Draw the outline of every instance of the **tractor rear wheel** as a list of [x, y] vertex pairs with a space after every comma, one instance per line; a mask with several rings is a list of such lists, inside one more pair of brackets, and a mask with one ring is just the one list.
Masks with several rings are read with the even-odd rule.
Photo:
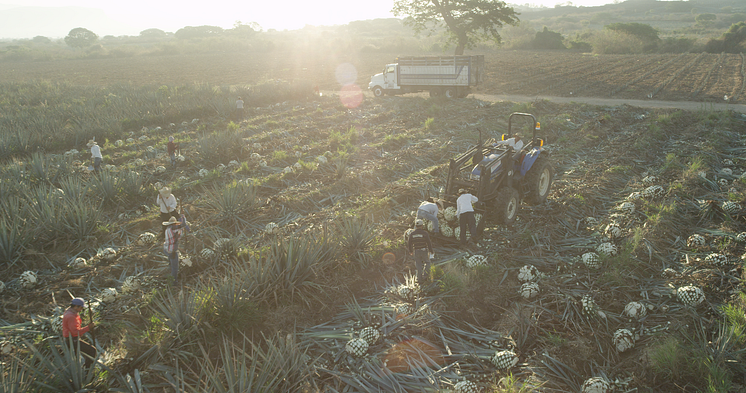
[[518, 213], [520, 209], [520, 196], [518, 191], [512, 187], [503, 187], [498, 193], [493, 203], [493, 214], [498, 223], [505, 225], [509, 225], [515, 222]]
[[526, 197], [526, 202], [531, 205], [538, 205], [545, 202], [549, 193], [553, 179], [553, 170], [547, 157], [538, 157], [525, 177], [528, 190]]

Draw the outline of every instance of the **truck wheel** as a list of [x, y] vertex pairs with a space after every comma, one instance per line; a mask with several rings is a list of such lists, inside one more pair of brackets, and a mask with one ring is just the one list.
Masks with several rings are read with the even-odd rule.
[[375, 86], [373, 90], [373, 93], [375, 97], [380, 97], [384, 95], [384, 90], [379, 86]]
[[457, 97], [457, 89], [455, 88], [446, 88], [444, 91], [444, 96], [447, 98], [451, 99]]
[[527, 203], [531, 205], [538, 205], [545, 202], [549, 193], [553, 179], [553, 170], [549, 162], [547, 157], [538, 157], [525, 177], [528, 190], [526, 197]]
[[505, 225], [509, 225], [515, 222], [518, 213], [520, 209], [520, 197], [518, 191], [512, 187], [503, 187], [498, 193], [493, 204], [493, 214], [498, 223]]
[[436, 97], [440, 96], [440, 90], [436, 89], [431, 89], [433, 90], [429, 90], [429, 96], [432, 97]]

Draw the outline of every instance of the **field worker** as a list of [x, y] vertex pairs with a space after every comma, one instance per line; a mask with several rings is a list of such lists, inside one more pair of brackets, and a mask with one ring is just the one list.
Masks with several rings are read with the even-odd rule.
[[500, 145], [507, 145], [511, 147], [512, 147], [515, 152], [519, 152], [523, 147], [524, 143], [518, 133], [514, 134], [512, 138], [511, 138], [494, 143], [495, 146]]
[[431, 197], [430, 197], [425, 201], [424, 201], [419, 205], [416, 218], [424, 219], [429, 220], [433, 222], [433, 234], [439, 233], [439, 224], [437, 214], [438, 216], [439, 206], [442, 202]]
[[178, 281], [177, 277], [179, 265], [178, 242], [183, 233], [182, 222], [175, 217], [171, 216], [168, 221], [161, 223], [166, 227], [165, 234], [165, 239], [163, 249], [168, 258], [172, 276], [174, 281], [174, 285], [178, 285]]
[[[160, 221], [164, 222], [168, 221], [170, 217], [177, 218], [179, 217], [177, 210], [176, 211], [178, 203], [175, 197], [171, 192], [170, 188], [165, 186], [159, 190], [156, 202], [160, 209]], [[167, 226], [166, 224], [162, 224], [162, 234], [166, 234], [165, 233]]]
[[239, 96], [236, 101], [236, 119], [239, 120], [243, 119], [244, 102], [240, 96]]
[[174, 138], [173, 136], [169, 136], [169, 141], [167, 145], [167, 151], [171, 160], [172, 166], [172, 167], [176, 165], [176, 151], [179, 145], [174, 142]]
[[79, 313], [85, 308], [85, 302], [81, 297], [72, 299], [70, 307], [64, 312], [62, 326], [63, 337], [66, 343], [70, 345], [70, 349], [77, 353], [78, 347], [85, 355], [85, 367], [89, 369], [97, 355], [97, 350], [90, 344], [82, 340], [81, 335], [92, 330], [95, 325], [92, 323], [83, 328], [82, 325], [82, 319]]
[[476, 222], [474, 214], [473, 203], [478, 202], [478, 198], [474, 196], [464, 189], [460, 189], [458, 193], [459, 195], [456, 202], [457, 206], [457, 215], [459, 219], [460, 231], [460, 242], [462, 246], [466, 245], [466, 232], [467, 227], [473, 239], [476, 235]]
[[428, 233], [424, 227], [425, 225], [423, 220], [419, 218], [415, 220], [415, 230], [410, 233], [407, 247], [409, 254], [413, 256], [417, 273], [417, 279], [421, 284], [430, 270], [431, 258], [434, 258], [434, 254], [431, 241]]
[[101, 153], [100, 148], [94, 138], [88, 142], [88, 147], [90, 147], [93, 161], [94, 170], [95, 174], [99, 172], [102, 161], [102, 157]]

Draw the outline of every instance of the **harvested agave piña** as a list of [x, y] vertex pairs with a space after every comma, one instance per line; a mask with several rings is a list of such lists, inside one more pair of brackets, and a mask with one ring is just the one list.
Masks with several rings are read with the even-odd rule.
[[593, 252], [587, 252], [582, 255], [582, 260], [585, 265], [590, 268], [597, 269], [601, 267], [601, 264], [599, 255]]
[[736, 237], [736, 239], [737, 241], [742, 243], [746, 242], [746, 232], [740, 232]]
[[727, 176], [731, 176], [733, 173], [732, 169], [730, 168], [722, 168], [720, 172], [721, 174], [722, 175]]
[[454, 389], [453, 392], [456, 393], [478, 393], [478, 386], [474, 382], [466, 380], [458, 382], [454, 385]]
[[257, 153], [253, 153], [250, 155], [250, 159], [253, 161], [260, 161], [262, 158], [263, 157], [259, 154]]
[[646, 177], [642, 179], [642, 183], [648, 185], [653, 185], [657, 180], [655, 176], [646, 176]]
[[328, 161], [326, 157], [322, 155], [323, 156], [318, 156], [316, 159], [319, 164], [326, 164]]
[[447, 237], [452, 237], [454, 236], [454, 232], [452, 228], [445, 223], [440, 224], [440, 232], [442, 236]]
[[108, 247], [99, 252], [99, 256], [103, 259], [110, 260], [115, 258], [117, 254], [115, 249]]
[[591, 318], [598, 316], [599, 309], [596, 303], [592, 297], [588, 293], [582, 297], [581, 302], [582, 312], [586, 317]]
[[680, 302], [686, 305], [693, 306], [699, 305], [701, 303], [705, 300], [705, 296], [703, 291], [698, 287], [689, 285], [682, 287], [678, 288], [676, 292], [677, 298]]
[[32, 271], [24, 271], [21, 275], [19, 279], [19, 284], [24, 288], [29, 289], [35, 287], [37, 283], [38, 279], [36, 273]]
[[634, 339], [634, 334], [630, 330], [626, 329], [619, 329], [614, 333], [612, 341], [618, 352], [623, 352], [630, 349], [634, 347], [635, 340]]
[[597, 247], [596, 251], [601, 254], [607, 255], [608, 256], [612, 256], [616, 255], [618, 250], [616, 245], [615, 244], [606, 242], [607, 243], [602, 243]]
[[280, 228], [277, 223], [271, 222], [265, 225], [265, 231], [266, 233], [272, 235], [277, 234], [280, 232]]
[[593, 377], [586, 380], [583, 384], [581, 388], [581, 393], [607, 393], [611, 392], [611, 387], [609, 383], [603, 378], [599, 377]]
[[728, 258], [726, 255], [717, 253], [712, 253], [705, 257], [705, 262], [711, 265], [722, 267], [728, 264]]
[[706, 241], [705, 237], [699, 234], [692, 234], [687, 240], [687, 246], [695, 248], [699, 248], [705, 246], [706, 242]]
[[86, 258], [78, 257], [73, 259], [72, 259], [68, 262], [68, 266], [73, 269], [79, 269], [85, 267], [87, 264]]
[[451, 222], [456, 220], [457, 218], [456, 212], [456, 208], [451, 206], [452, 207], [447, 207], [443, 212], [444, 217], [447, 221]]
[[620, 204], [615, 208], [625, 214], [632, 214], [635, 212], [636, 208], [635, 204], [631, 202], [624, 202]]
[[130, 293], [135, 292], [139, 290], [141, 286], [140, 282], [138, 278], [134, 276], [129, 276], [123, 282], [121, 287], [122, 293]]
[[410, 228], [411, 229], [407, 229], [404, 234], [404, 239], [406, 245], [409, 241], [411, 233], [414, 232], [414, 229]]
[[664, 195], [665, 191], [663, 187], [659, 185], [654, 185], [645, 189], [642, 193], [643, 197], [650, 198], [656, 198]]
[[604, 232], [609, 238], [614, 239], [621, 237], [622, 233], [621, 227], [617, 224], [615, 223], [611, 223], [606, 226]]
[[118, 294], [117, 290], [114, 288], [105, 288], [101, 293], [101, 301], [105, 303], [111, 303], [115, 301], [116, 301]]
[[466, 266], [469, 268], [474, 268], [478, 266], [486, 266], [487, 264], [487, 257], [486, 257], [482, 255], [472, 255], [472, 256], [468, 258], [466, 262]]
[[374, 344], [379, 339], [381, 335], [380, 331], [376, 327], [369, 326], [360, 330], [359, 337], [364, 340], [370, 345]]
[[537, 279], [539, 273], [537, 268], [533, 265], [525, 265], [519, 270], [518, 277], [519, 281], [524, 282], [531, 282]]
[[181, 267], [189, 267], [193, 266], [193, 262], [190, 256], [184, 255], [186, 256], [181, 257], [179, 261]]
[[358, 357], [363, 357], [367, 351], [369, 346], [367, 341], [363, 339], [359, 338], [353, 338], [346, 343], [345, 348], [346, 352], [347, 352], [353, 356]]
[[718, 180], [718, 184], [722, 187], [727, 187], [729, 184], [728, 180], [724, 178], [722, 178]]
[[148, 245], [154, 243], [156, 239], [156, 235], [150, 232], [144, 232], [138, 236], [137, 243], [139, 245], [143, 246]]
[[741, 211], [742, 209], [741, 205], [735, 202], [729, 201], [725, 201], [721, 206], [722, 210], [726, 213], [730, 215], [736, 214], [737, 213]]
[[538, 283], [532, 282], [528, 282], [521, 285], [520, 292], [521, 296], [526, 299], [532, 299], [539, 294], [540, 290]]
[[199, 177], [203, 178], [209, 175], [209, 171], [207, 169], [203, 168], [201, 169], [200, 169], [198, 173]]
[[624, 314], [630, 318], [637, 319], [641, 318], [645, 316], [647, 312], [647, 308], [640, 302], [632, 301], [627, 304], [624, 309]]
[[208, 248], [205, 248], [201, 250], [200, 254], [201, 258], [206, 259], [213, 259], [216, 255], [216, 254], [213, 250]]
[[496, 351], [494, 355], [491, 357], [491, 361], [495, 367], [499, 370], [503, 370], [511, 368], [518, 364], [519, 358], [513, 351], [505, 350], [501, 351]]

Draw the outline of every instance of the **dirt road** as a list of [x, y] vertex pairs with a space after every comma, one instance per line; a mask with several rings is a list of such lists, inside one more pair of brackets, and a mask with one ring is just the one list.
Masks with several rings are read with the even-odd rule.
[[572, 102], [603, 106], [617, 106], [625, 104], [636, 107], [651, 108], [676, 108], [689, 111], [696, 111], [700, 110], [711, 111], [718, 111], [731, 110], [746, 114], [746, 105], [740, 104], [715, 103], [703, 102], [679, 101], [638, 100], [628, 99], [620, 99], [585, 97], [565, 97], [543, 96], [500, 95], [479, 94], [473, 94], [469, 96], [485, 101], [494, 102], [504, 101], [517, 102], [529, 102], [541, 99], [545, 99], [553, 102], [562, 103], [570, 103]]

